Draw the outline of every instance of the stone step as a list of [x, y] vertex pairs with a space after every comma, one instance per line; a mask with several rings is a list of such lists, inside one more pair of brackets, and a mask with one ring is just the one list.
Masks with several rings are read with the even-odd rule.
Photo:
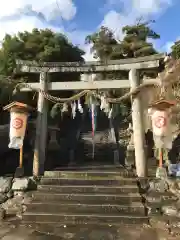
[[125, 185], [120, 187], [118, 186], [115, 187], [111, 186], [94, 186], [72, 185], [65, 185], [61, 186], [55, 185], [39, 185], [38, 188], [39, 191], [45, 191], [55, 193], [69, 193], [73, 194], [74, 193], [96, 193], [113, 194], [132, 193], [138, 193], [139, 191], [137, 185]]
[[95, 163], [91, 162], [91, 163], [87, 165], [83, 164], [85, 165], [80, 164], [82, 165], [69, 166], [63, 167], [58, 167], [54, 170], [57, 171], [86, 171], [93, 170], [98, 171], [96, 170], [101, 171], [122, 171], [122, 170], [124, 171], [125, 169], [128, 170], [128, 167], [127, 166], [125, 167], [121, 165], [108, 165], [105, 163], [98, 164], [94, 162]]
[[40, 191], [42, 192], [36, 191], [38, 192], [31, 193], [32, 196], [35, 201], [43, 202], [47, 201], [48, 202], [54, 201], [52, 202], [59, 201], [57, 202], [64, 201], [65, 201], [73, 203], [77, 203], [92, 204], [94, 203], [99, 204], [107, 203], [112, 204], [128, 204], [134, 202], [141, 202], [141, 197], [140, 195], [136, 193], [122, 194], [80, 194], [82, 193], [76, 194], [71, 194], [59, 193], [53, 194], [50, 192], [46, 192]]
[[43, 213], [37, 213], [25, 212], [23, 216], [23, 222], [26, 224], [30, 224], [34, 222], [38, 224], [39, 223], [47, 223], [52, 224], [56, 223], [63, 224], [65, 225], [69, 223], [74, 224], [102, 224], [100, 223], [109, 224], [130, 224], [149, 223], [149, 221], [148, 217], [144, 216], [132, 216], [131, 214], [127, 215], [114, 215], [96, 214], [92, 214], [88, 215], [84, 214], [74, 214], [56, 213], [50, 214], [42, 212]]
[[[89, 239], [98, 240], [110, 240], [114, 239], [123, 240], [137, 239], [135, 234], [134, 233], [136, 230], [138, 236], [141, 231], [143, 227], [143, 229], [149, 228], [149, 226], [140, 224], [140, 225], [133, 223], [135, 224], [107, 224], [103, 223], [96, 225], [98, 224], [81, 224], [81, 227], [77, 224], [67, 224], [61, 223], [63, 224], [57, 223], [52, 224], [44, 223], [31, 223], [30, 226], [37, 231], [43, 233], [47, 231], [49, 235], [53, 235], [63, 238], [61, 239], [85, 240]], [[131, 237], [134, 236], [133, 238]]]
[[90, 179], [86, 180], [82, 178], [83, 179], [70, 178], [72, 179], [62, 178], [52, 178], [42, 177], [40, 183], [40, 184], [45, 185], [58, 185], [62, 186], [63, 185], [81, 185], [85, 186], [90, 185], [90, 186], [94, 185], [113, 186], [132, 185], [132, 184], [136, 185], [137, 183], [137, 182], [136, 178], [126, 178], [120, 177], [117, 179], [112, 180], [106, 179], [99, 179], [93, 180], [95, 179]]
[[54, 178], [58, 178], [73, 179], [71, 178], [80, 179], [91, 179], [95, 180], [104, 179], [115, 180], [124, 177], [133, 177], [135, 176], [133, 171], [129, 171], [125, 169], [122, 169], [118, 171], [95, 171], [91, 170], [85, 171], [45, 171], [44, 175], [45, 177]]
[[68, 213], [74, 213], [91, 215], [92, 214], [107, 214], [120, 215], [118, 214], [126, 215], [130, 214], [132, 215], [136, 215], [138, 214], [143, 216], [145, 215], [145, 211], [144, 206], [140, 203], [136, 203], [120, 205], [111, 204], [113, 205], [107, 204], [90, 204], [78, 203], [78, 204], [63, 202], [58, 203], [56, 202], [43, 202], [41, 203], [37, 202], [33, 202], [27, 208], [28, 212], [40, 213], [43, 212], [54, 214], [64, 212], [65, 214]]

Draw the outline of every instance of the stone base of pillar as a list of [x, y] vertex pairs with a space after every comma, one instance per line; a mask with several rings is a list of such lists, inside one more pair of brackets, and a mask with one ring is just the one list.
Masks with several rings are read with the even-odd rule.
[[69, 156], [70, 160], [70, 161], [68, 165], [70, 166], [74, 166], [75, 164], [75, 163], [74, 159], [75, 161], [74, 150], [70, 150]]
[[127, 146], [126, 159], [125, 164], [128, 166], [135, 166], [135, 152], [134, 145], [129, 145]]
[[[126, 159], [126, 165], [131, 166], [135, 166], [135, 150], [134, 145], [129, 145], [127, 146]], [[147, 146], [143, 147], [145, 148], [146, 155], [147, 157]]]
[[114, 165], [118, 166], [120, 164], [119, 159], [119, 151], [118, 150], [114, 150], [113, 154], [114, 156]]
[[50, 140], [48, 144], [48, 149], [51, 150], [56, 150], [60, 148], [60, 147], [57, 141], [56, 136], [56, 130], [51, 130], [50, 133]]

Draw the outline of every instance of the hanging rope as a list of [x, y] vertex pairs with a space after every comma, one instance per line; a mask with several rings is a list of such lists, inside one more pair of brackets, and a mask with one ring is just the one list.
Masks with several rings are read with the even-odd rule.
[[69, 102], [73, 101], [78, 100], [82, 97], [86, 95], [86, 94], [90, 92], [89, 90], [84, 90], [81, 92], [68, 98], [61, 98], [53, 96], [44, 91], [39, 88], [35, 88], [31, 87], [31, 85], [27, 83], [21, 83], [17, 84], [13, 92], [13, 94], [16, 94], [19, 90], [20, 92], [22, 88], [27, 88], [42, 94], [44, 97], [45, 98], [50, 101], [56, 103], [60, 103]]
[[[62, 98], [56, 97], [44, 91], [39, 88], [35, 88], [31, 87], [31, 85], [27, 83], [21, 83], [17, 84], [13, 92], [13, 94], [15, 94], [23, 88], [27, 88], [33, 91], [35, 91], [42, 94], [44, 97], [46, 99], [54, 103], [59, 103], [70, 102], [78, 100], [82, 97], [88, 94], [90, 97], [90, 95], [94, 95], [95, 98], [101, 99], [102, 96], [94, 91], [88, 90], [84, 90], [68, 98]], [[159, 84], [156, 82], [152, 82], [150, 83], [144, 83], [139, 86], [135, 89], [129, 92], [118, 98], [107, 98], [107, 101], [110, 103], [119, 103], [126, 100], [131, 97], [136, 95], [140, 93], [140, 91], [144, 90], [148, 88], [160, 88], [160, 84]]]

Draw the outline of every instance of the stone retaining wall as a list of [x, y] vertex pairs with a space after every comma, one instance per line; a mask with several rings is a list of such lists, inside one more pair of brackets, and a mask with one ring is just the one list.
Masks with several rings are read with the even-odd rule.
[[26, 206], [31, 200], [31, 198], [29, 194], [28, 196], [28, 191], [36, 190], [37, 189], [37, 185], [35, 180], [33, 177], [25, 178], [20, 178], [4, 177], [0, 177], [0, 220], [4, 219], [5, 218], [12, 217], [14, 216], [21, 217], [23, 212], [26, 211]]

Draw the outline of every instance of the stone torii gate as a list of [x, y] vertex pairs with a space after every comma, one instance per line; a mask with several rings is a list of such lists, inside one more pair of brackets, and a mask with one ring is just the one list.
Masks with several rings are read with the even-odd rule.
[[[160, 61], [166, 56], [163, 54], [152, 55], [152, 56], [129, 59], [107, 61], [107, 63], [97, 62], [98, 61], [84, 63], [76, 62], [70, 62], [66, 63], [60, 62], [50, 62], [41, 64], [31, 61], [16, 60], [17, 70], [22, 72], [39, 73], [40, 75], [40, 79], [39, 83], [27, 83], [33, 88], [38, 88], [46, 92], [50, 90], [95, 90], [99, 89], [106, 90], [110, 89], [131, 88], [131, 91], [141, 84], [140, 80], [139, 71], [158, 68], [160, 64]], [[132, 116], [134, 136], [135, 158], [137, 177], [145, 177], [147, 174], [145, 147], [144, 130], [142, 114], [143, 112], [143, 107], [141, 97], [137, 95], [132, 101]], [[43, 174], [44, 170], [46, 141], [47, 139], [47, 114], [48, 110], [47, 101], [41, 93], [39, 93], [37, 110], [38, 110], [34, 156], [33, 165], [33, 175], [36, 176]], [[52, 82], [48, 82], [48, 74], [54, 73], [57, 72], [77, 72], [84, 76], [86, 81], [82, 81]], [[105, 80], [93, 81], [92, 76], [95, 73], [109, 72], [110, 71], [129, 71], [129, 79], [121, 80]], [[154, 79], [147, 79], [143, 81], [153, 82], [158, 81]], [[22, 91], [30, 91], [32, 90], [24, 88]]]

